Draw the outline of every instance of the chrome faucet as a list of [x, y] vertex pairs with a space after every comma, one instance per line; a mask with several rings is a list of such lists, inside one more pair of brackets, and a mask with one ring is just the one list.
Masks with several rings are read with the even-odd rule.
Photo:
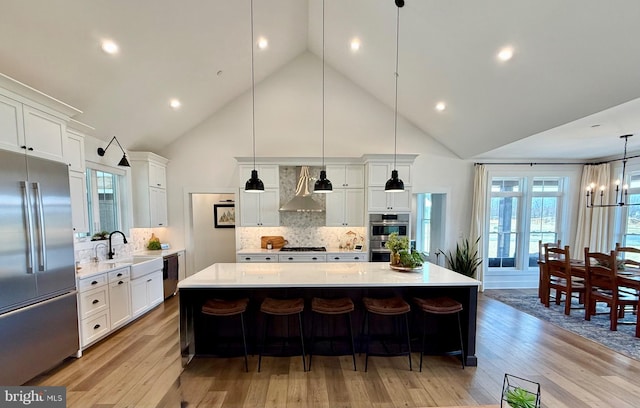
[[124, 233], [120, 231], [114, 231], [109, 234], [109, 244], [108, 259], [112, 259], [115, 254], [115, 253], [112, 248], [112, 236], [117, 233], [121, 234], [123, 238], [123, 243], [126, 244], [128, 243], [126, 237]]
[[99, 262], [98, 252], [98, 248], [101, 246], [106, 248], [108, 246], [104, 243], [99, 243], [94, 246], [95, 255], [92, 262], [97, 263]]

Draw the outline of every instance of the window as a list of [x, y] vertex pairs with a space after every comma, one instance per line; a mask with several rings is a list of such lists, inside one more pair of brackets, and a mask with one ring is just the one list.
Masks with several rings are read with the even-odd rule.
[[416, 237], [416, 250], [424, 253], [427, 257], [430, 255], [431, 237], [431, 216], [432, 202], [430, 193], [418, 194], [417, 217], [418, 227]]
[[93, 164], [93, 167], [87, 167], [86, 174], [87, 194], [89, 217], [90, 235], [103, 231], [126, 230], [126, 217], [125, 180], [125, 174], [122, 170], [116, 169], [111, 169], [107, 167]]
[[488, 242], [488, 267], [493, 268], [504, 268], [525, 269], [529, 267], [537, 267], [538, 249], [538, 241], [555, 242], [561, 234], [561, 220], [563, 188], [564, 179], [560, 177], [529, 177], [493, 177], [491, 182]]
[[[631, 247], [640, 247], [640, 205], [623, 207], [622, 215], [623, 219], [622, 236], [621, 242], [622, 246]], [[629, 178], [629, 185], [628, 194], [626, 202], [630, 204], [640, 204], [640, 172], [638, 173], [632, 173]]]

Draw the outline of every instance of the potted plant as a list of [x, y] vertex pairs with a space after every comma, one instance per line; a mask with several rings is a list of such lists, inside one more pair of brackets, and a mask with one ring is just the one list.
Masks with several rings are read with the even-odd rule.
[[390, 262], [391, 266], [413, 269], [422, 267], [424, 261], [424, 257], [418, 251], [409, 249], [409, 240], [407, 236], [399, 237], [397, 233], [391, 233], [385, 245], [387, 249], [391, 250], [391, 257]]
[[481, 237], [478, 237], [473, 244], [470, 244], [469, 239], [465, 238], [461, 243], [456, 244], [455, 252], [449, 251], [448, 253], [440, 252], [445, 254], [446, 263], [448, 268], [454, 271], [470, 277], [474, 277], [477, 267], [482, 263], [482, 259], [479, 255], [477, 245]]
[[507, 402], [511, 408], [536, 408], [536, 395], [520, 387], [515, 387], [515, 388], [508, 390], [505, 397]]
[[503, 385], [501, 403], [501, 407], [522, 408], [540, 408], [540, 384], [532, 381], [509, 374], [505, 374]]
[[108, 238], [109, 232], [104, 230], [94, 234], [91, 239], [93, 241], [101, 240], [105, 240]]

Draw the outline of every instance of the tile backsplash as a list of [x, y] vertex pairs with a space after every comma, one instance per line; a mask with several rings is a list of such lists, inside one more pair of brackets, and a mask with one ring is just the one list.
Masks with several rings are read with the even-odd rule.
[[334, 249], [338, 248], [353, 247], [354, 244], [364, 244], [366, 231], [366, 227], [307, 227], [302, 226], [274, 227], [241, 227], [236, 229], [238, 234], [240, 249], [256, 249], [260, 248], [261, 242], [261, 236], [273, 235], [282, 236], [288, 241], [288, 246], [323, 246]]

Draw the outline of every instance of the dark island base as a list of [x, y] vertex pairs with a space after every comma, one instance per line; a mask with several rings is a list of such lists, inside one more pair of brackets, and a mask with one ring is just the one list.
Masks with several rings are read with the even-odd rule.
[[[246, 289], [180, 289], [180, 330], [183, 361], [185, 365], [195, 356], [238, 355], [243, 354], [239, 316], [221, 318], [202, 315], [200, 311], [203, 303], [210, 298], [232, 299], [246, 297], [251, 299], [245, 317], [245, 324], [249, 354], [257, 354], [263, 333], [264, 315], [258, 311], [264, 297], [285, 298], [303, 297], [306, 303], [303, 318], [306, 352], [310, 349], [312, 314], [309, 303], [313, 297], [333, 298], [346, 296], [352, 299], [356, 307], [352, 315], [353, 329], [357, 352], [362, 351], [361, 335], [364, 312], [361, 299], [365, 296], [378, 298], [396, 296], [401, 296], [413, 306], [409, 320], [413, 352], [419, 352], [422, 345], [422, 330], [425, 317], [413, 304], [412, 297], [428, 297], [448, 296], [462, 303], [461, 321], [466, 365], [477, 366], [477, 359], [475, 355], [476, 328], [477, 286], [466, 287], [354, 288], [290, 288]], [[425, 347], [425, 355], [447, 354], [448, 350], [459, 349], [457, 322], [454, 315], [437, 317], [427, 316], [427, 339]], [[314, 322], [315, 337], [348, 336], [347, 323], [343, 316], [316, 316]], [[270, 337], [293, 336], [288, 345], [292, 347], [292, 355], [299, 351], [299, 342], [295, 336], [299, 336], [298, 322], [295, 316], [288, 318], [275, 318], [270, 325]], [[332, 342], [320, 342], [316, 344], [315, 354], [350, 354], [350, 343], [343, 341]], [[372, 333], [396, 333], [393, 319], [372, 316], [371, 325]]]

